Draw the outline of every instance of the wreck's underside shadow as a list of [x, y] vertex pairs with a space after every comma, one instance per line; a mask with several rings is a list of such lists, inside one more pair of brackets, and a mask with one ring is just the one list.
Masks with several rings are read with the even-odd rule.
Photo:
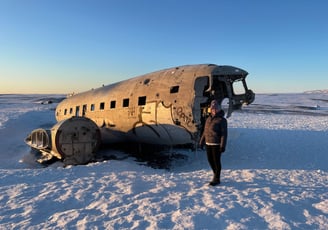
[[128, 158], [133, 158], [136, 162], [153, 168], [160, 169], [165, 169], [169, 170], [175, 162], [186, 162], [188, 158], [187, 154], [180, 153], [184, 151], [176, 151], [181, 149], [191, 149], [191, 145], [174, 146], [174, 150], [172, 146], [161, 145], [157, 145], [134, 143], [120, 143], [122, 144], [108, 145], [103, 145], [97, 154], [98, 161], [111, 160], [124, 160]]

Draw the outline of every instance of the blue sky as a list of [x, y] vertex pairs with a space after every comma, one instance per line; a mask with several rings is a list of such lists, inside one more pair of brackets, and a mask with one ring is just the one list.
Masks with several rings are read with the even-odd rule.
[[102, 0], [0, 0], [0, 93], [61, 93], [80, 92], [150, 72], [170, 67], [187, 64], [212, 63], [222, 65], [233, 65], [249, 71], [248, 86], [257, 93], [300, 92], [317, 89], [328, 89], [328, 13], [328, 0], [278, 0], [272, 1], [248, 0], [168, 0], [164, 1], [148, 0]]

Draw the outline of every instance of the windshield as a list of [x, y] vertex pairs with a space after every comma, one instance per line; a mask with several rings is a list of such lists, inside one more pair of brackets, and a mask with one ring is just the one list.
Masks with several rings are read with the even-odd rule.
[[232, 84], [233, 91], [234, 95], [242, 95], [246, 93], [246, 90], [242, 81], [243, 80], [236, 80], [238, 81], [234, 81]]

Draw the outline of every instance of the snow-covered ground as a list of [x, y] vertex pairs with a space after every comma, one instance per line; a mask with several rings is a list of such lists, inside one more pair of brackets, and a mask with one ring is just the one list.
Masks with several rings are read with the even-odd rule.
[[32, 130], [40, 127], [49, 128], [55, 123], [54, 110], [56, 103], [48, 104], [62, 97], [57, 95], [0, 95], [0, 229], [199, 229], [328, 229], [328, 95], [323, 93], [317, 94], [297, 94], [257, 95], [255, 103], [245, 108], [240, 112], [235, 112], [229, 120], [229, 137], [227, 149], [222, 158], [223, 168], [221, 185], [216, 187], [208, 186], [208, 182], [212, 177], [206, 158], [204, 150], [173, 149], [174, 156], [184, 155], [189, 157], [173, 157], [169, 169], [157, 169], [147, 166], [146, 162], [138, 162], [134, 157], [117, 150], [103, 150], [106, 154], [118, 156], [117, 160], [111, 160], [80, 166], [72, 166], [63, 168], [59, 162], [47, 167], [42, 167], [34, 162], [34, 156], [23, 140]]

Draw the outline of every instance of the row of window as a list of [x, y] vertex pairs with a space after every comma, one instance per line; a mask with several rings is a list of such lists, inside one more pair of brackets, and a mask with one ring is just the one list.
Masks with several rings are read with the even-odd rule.
[[[138, 106], [142, 106], [146, 104], [146, 96], [142, 96], [138, 98]], [[125, 98], [122, 102], [122, 107], [128, 107], [129, 105], [129, 98]], [[112, 101], [110, 101], [109, 106], [110, 109], [112, 109], [116, 108], [116, 101], [114, 100]], [[73, 114], [73, 108], [68, 109], [64, 109], [64, 115], [71, 114]], [[105, 102], [101, 102], [99, 105], [99, 110], [104, 110], [105, 108]], [[87, 106], [86, 104], [82, 106], [82, 115], [84, 115], [87, 110]], [[75, 113], [77, 117], [79, 115], [80, 107], [81, 106], [76, 106], [76, 110]], [[90, 107], [90, 111], [95, 111], [96, 107], [95, 104], [91, 104]]]
[[[146, 96], [142, 96], [138, 97], [138, 106], [142, 106], [146, 104]], [[178, 93], [179, 91], [179, 86], [174, 86], [170, 88], [170, 93], [173, 94]], [[122, 107], [129, 107], [129, 98], [125, 98], [122, 102]], [[112, 109], [116, 108], [116, 100], [114, 100], [109, 102], [109, 108]], [[64, 115], [71, 114], [73, 114], [73, 108], [68, 109], [64, 109]], [[99, 110], [105, 110], [106, 107], [105, 102], [101, 102], [99, 105]], [[86, 104], [82, 106], [82, 116], [84, 116], [86, 111], [87, 111], [87, 105]], [[80, 110], [80, 106], [76, 106], [75, 111], [75, 116], [79, 116]], [[95, 104], [91, 104], [90, 107], [90, 111], [95, 111], [96, 109], [96, 108]]]

